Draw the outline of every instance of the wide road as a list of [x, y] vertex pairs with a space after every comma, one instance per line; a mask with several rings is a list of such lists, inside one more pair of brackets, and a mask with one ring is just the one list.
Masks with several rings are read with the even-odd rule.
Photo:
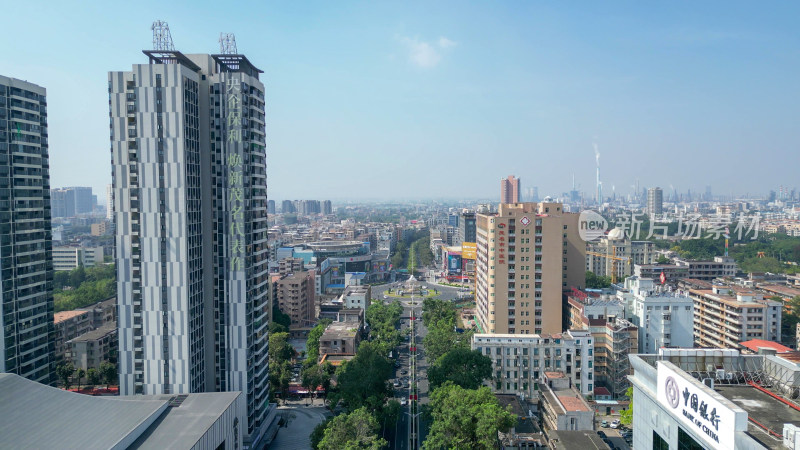
[[[421, 322], [422, 304], [419, 298], [415, 298], [413, 302], [409, 299], [402, 299], [403, 311], [401, 322], [401, 330], [412, 329], [412, 317], [417, 318], [413, 322], [413, 333], [401, 346], [398, 353], [398, 366], [395, 370], [395, 377], [391, 380], [395, 387], [395, 397], [403, 403], [400, 418], [397, 423], [394, 442], [390, 443], [394, 449], [413, 450], [420, 448], [427, 434], [427, 425], [421, 421], [421, 407], [417, 409], [418, 421], [413, 428], [420, 427], [416, 442], [411, 441], [412, 426], [411, 405], [410, 400], [415, 383], [417, 387], [418, 405], [428, 404], [429, 400], [427, 373], [428, 365], [422, 346], [422, 340], [427, 334], [427, 330]], [[417, 349], [413, 353], [411, 348]], [[412, 352], [416, 357], [412, 358]]]

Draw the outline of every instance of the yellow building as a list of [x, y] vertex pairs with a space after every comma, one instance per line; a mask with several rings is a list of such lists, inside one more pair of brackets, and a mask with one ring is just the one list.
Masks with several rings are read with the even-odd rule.
[[477, 214], [476, 305], [476, 319], [484, 333], [524, 334], [558, 333], [562, 331], [562, 291], [572, 287], [583, 287], [585, 283], [585, 244], [578, 234], [578, 214], [564, 212], [561, 203], [510, 203], [499, 205], [497, 213]]

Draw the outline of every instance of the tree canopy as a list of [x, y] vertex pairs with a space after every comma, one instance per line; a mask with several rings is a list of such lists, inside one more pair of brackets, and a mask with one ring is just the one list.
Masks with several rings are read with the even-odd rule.
[[116, 295], [116, 273], [114, 264], [105, 264], [89, 268], [79, 267], [70, 271], [57, 271], [54, 275], [54, 308], [56, 312], [81, 308], [107, 299]]
[[497, 400], [488, 387], [482, 387], [476, 390], [468, 390], [448, 382], [433, 391], [430, 398], [430, 405], [432, 422], [428, 436], [423, 445], [426, 450], [447, 448], [470, 449], [496, 449], [498, 431], [507, 431], [516, 424], [516, 418], [509, 410], [501, 408]]
[[590, 271], [587, 271], [585, 276], [586, 278], [586, 289], [599, 289], [606, 288], [610, 287], [611, 283], [611, 278], [607, 276], [599, 276]]
[[347, 410], [352, 411], [359, 408], [365, 407], [374, 412], [380, 409], [387, 398], [393, 394], [388, 381], [392, 373], [392, 364], [386, 356], [379, 352], [379, 347], [369, 340], [360, 343], [355, 357], [341, 366], [336, 372], [337, 380], [337, 392], [332, 395], [332, 405], [340, 399]]
[[630, 401], [628, 408], [620, 412], [620, 422], [625, 425], [631, 425], [633, 418], [633, 387], [628, 387], [625, 394], [628, 397]]
[[428, 377], [431, 388], [435, 388], [449, 381], [465, 389], [475, 389], [479, 388], [484, 380], [491, 377], [492, 371], [492, 362], [490, 358], [482, 354], [476, 350], [471, 350], [467, 348], [455, 348], [445, 354], [434, 363], [428, 370]]
[[376, 419], [367, 409], [362, 407], [352, 411], [348, 414], [342, 414], [333, 418], [326, 426], [321, 440], [317, 448], [321, 450], [339, 450], [343, 449], [352, 450], [361, 449], [378, 450], [386, 447], [387, 443], [384, 439], [378, 436], [379, 425]]
[[315, 365], [319, 359], [319, 341], [327, 326], [332, 323], [332, 319], [321, 319], [309, 333], [307, 338], [306, 349], [306, 359], [305, 364], [306, 366]]

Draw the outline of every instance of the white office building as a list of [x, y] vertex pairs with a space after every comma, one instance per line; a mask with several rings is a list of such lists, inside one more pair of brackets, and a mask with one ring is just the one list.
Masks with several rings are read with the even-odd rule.
[[471, 348], [491, 358], [493, 370], [493, 391], [497, 393], [523, 395], [529, 397], [537, 395], [545, 373], [562, 372], [569, 381], [571, 386], [585, 396], [593, 393], [594, 384], [593, 375], [593, 338], [588, 330], [571, 330], [567, 332], [551, 335], [507, 334], [473, 334]]
[[662, 347], [691, 348], [694, 344], [693, 332], [694, 326], [694, 300], [685, 295], [662, 289], [654, 280], [635, 277], [630, 277], [625, 280], [625, 290], [617, 293], [618, 298], [626, 303], [626, 319], [639, 327], [638, 353], [652, 353]]
[[66, 271], [75, 269], [80, 266], [87, 268], [95, 266], [104, 262], [104, 251], [103, 247], [84, 247], [61, 246], [57, 247], [53, 247], [53, 262], [54, 270], [59, 271]]

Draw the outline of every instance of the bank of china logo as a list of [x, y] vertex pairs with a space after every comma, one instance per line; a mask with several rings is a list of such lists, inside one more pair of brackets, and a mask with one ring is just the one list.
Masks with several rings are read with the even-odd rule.
[[531, 220], [526, 216], [525, 216], [521, 218], [520, 223], [524, 226], [526, 226], [530, 224]]
[[582, 239], [587, 242], [593, 241], [598, 239], [605, 234], [608, 228], [608, 223], [604, 217], [595, 211], [589, 210], [583, 210], [579, 216], [579, 234]]
[[670, 376], [666, 378], [665, 385], [665, 392], [666, 398], [669, 403], [673, 408], [677, 408], [679, 404], [679, 400], [680, 394], [679, 389], [677, 383], [673, 377]]

